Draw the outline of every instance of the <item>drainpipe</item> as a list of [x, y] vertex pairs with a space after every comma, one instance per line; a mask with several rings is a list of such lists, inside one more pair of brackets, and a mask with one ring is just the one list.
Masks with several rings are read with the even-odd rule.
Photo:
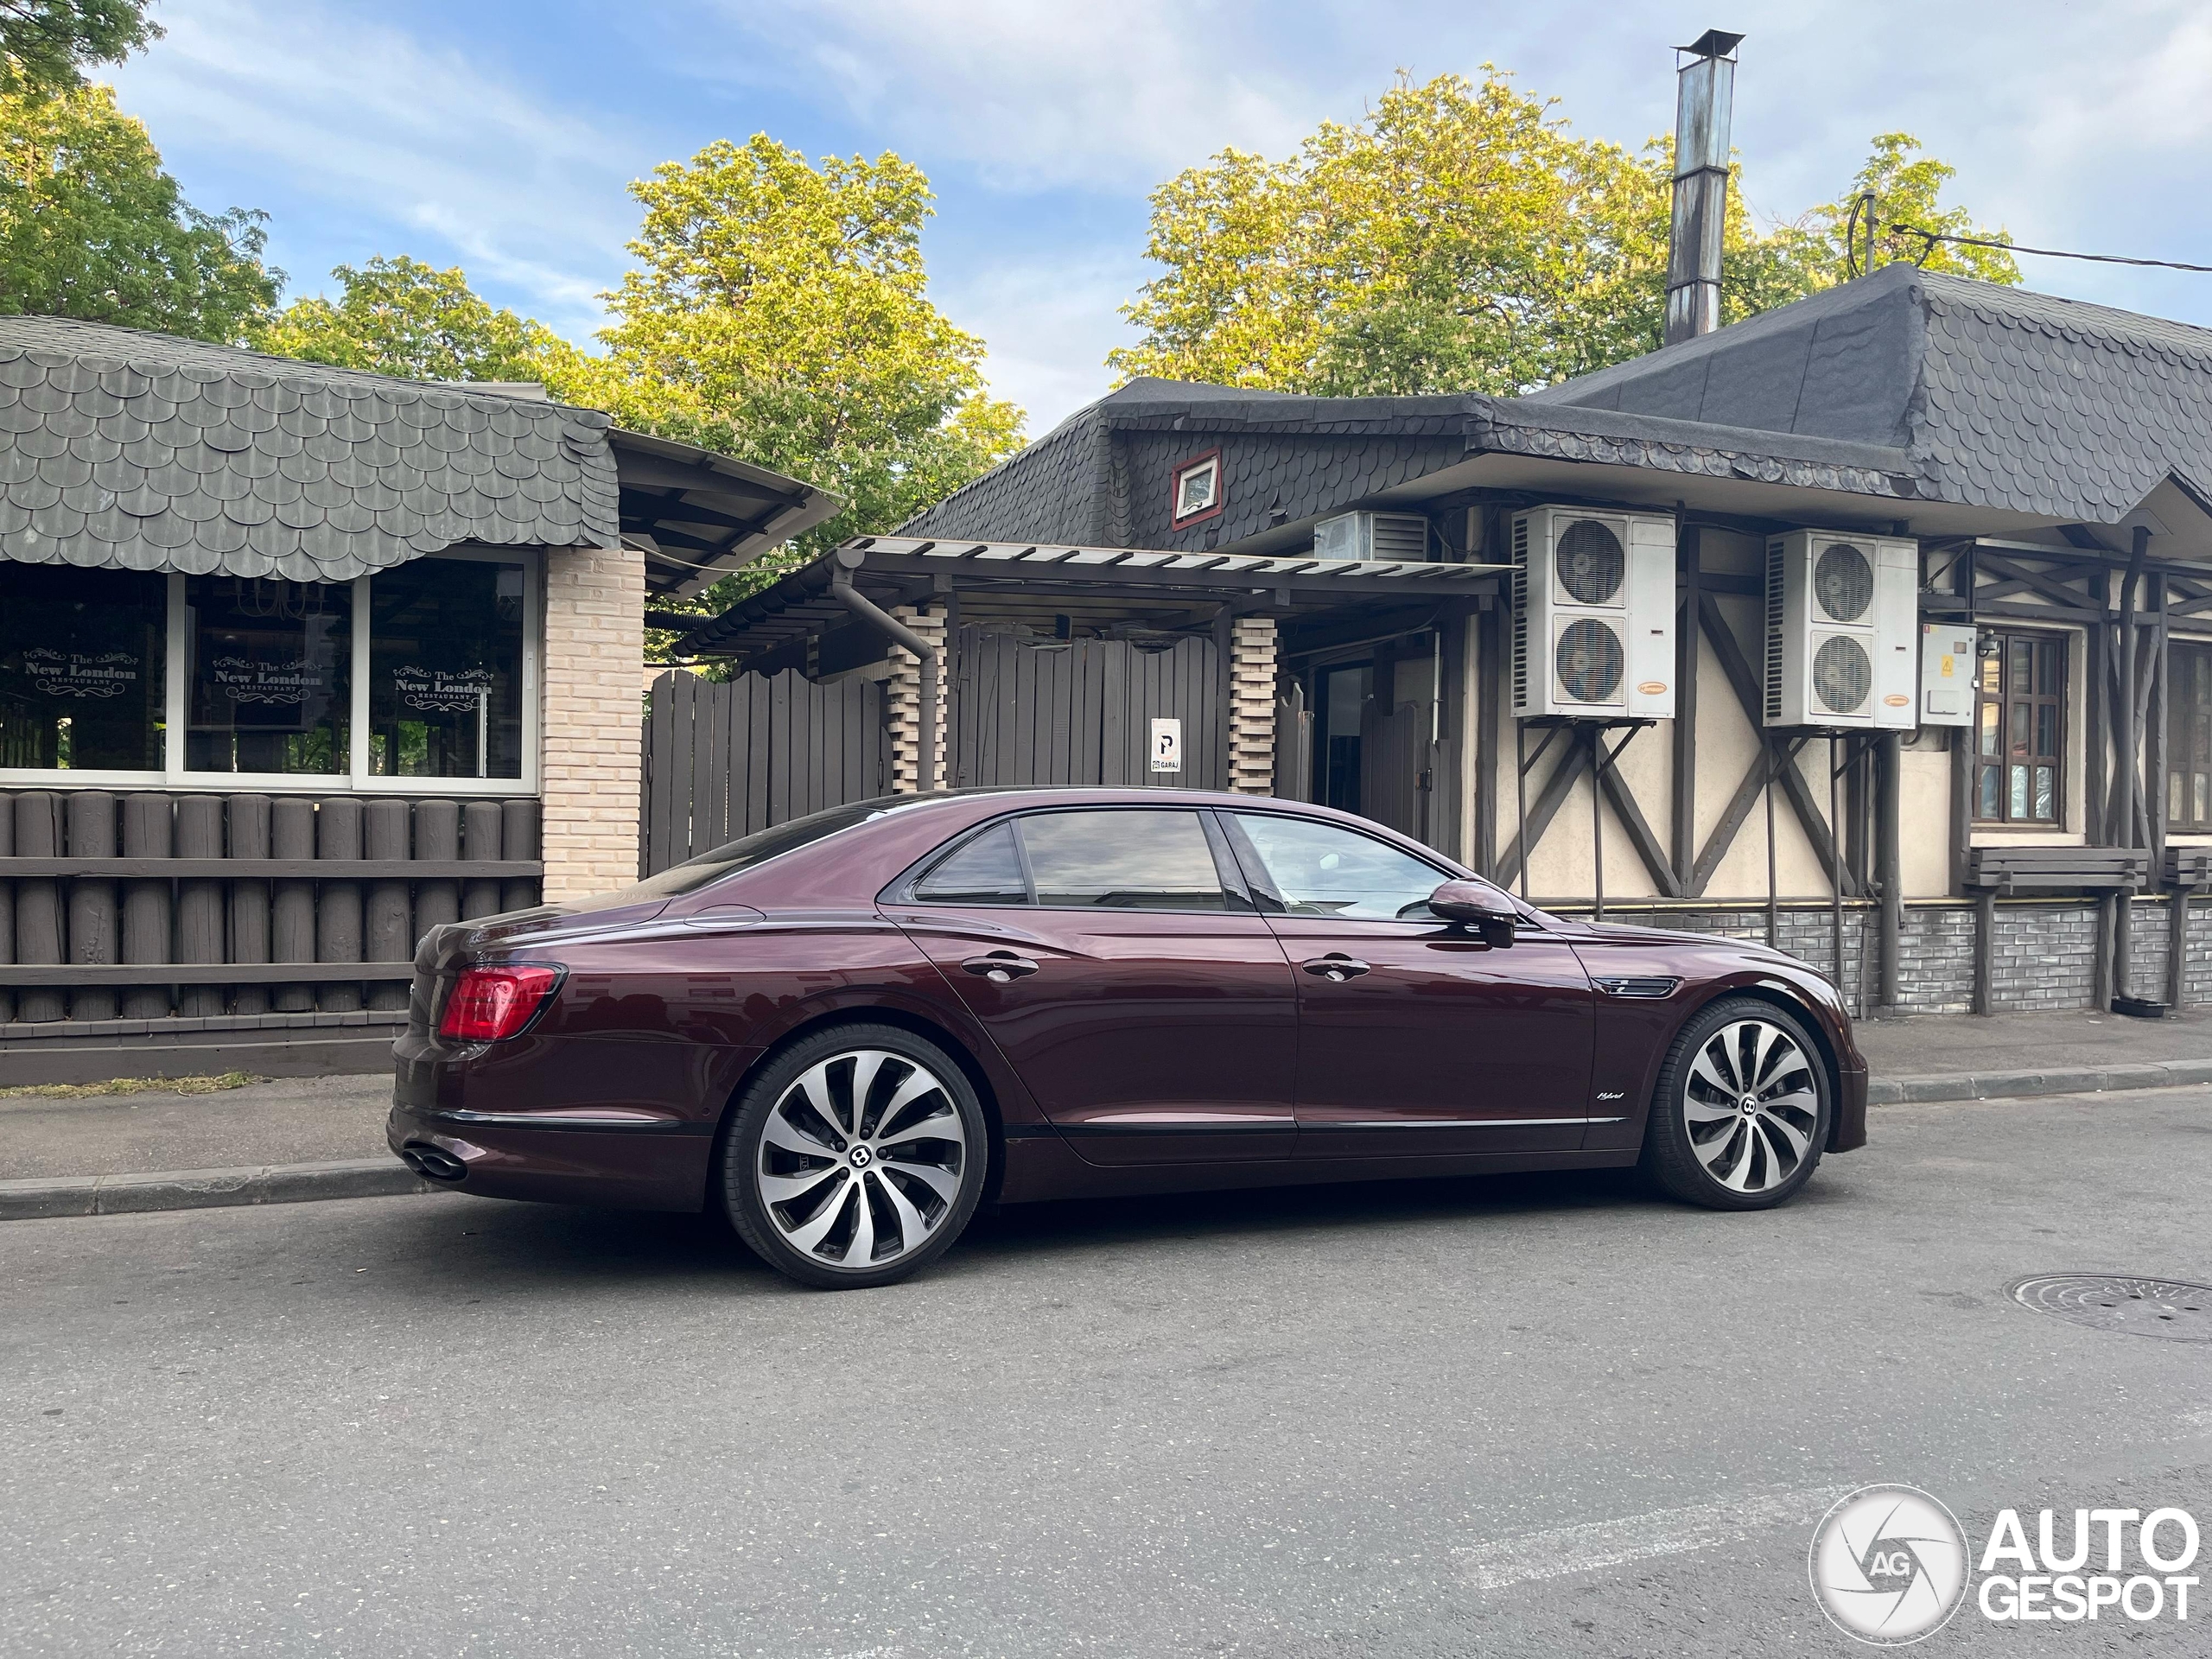
[[1664, 342], [1672, 345], [1712, 332], [1719, 326], [1721, 262], [1728, 179], [1735, 48], [1745, 36], [1714, 29], [1677, 52], [1689, 54], [1689, 61], [1678, 65], [1678, 103]]
[[939, 736], [938, 690], [941, 664], [939, 651], [918, 633], [870, 601], [853, 586], [851, 572], [861, 563], [865, 555], [858, 549], [839, 549], [836, 555], [830, 594], [865, 624], [917, 657], [920, 664], [919, 753], [918, 756], [918, 787], [921, 792], [935, 791], [938, 785], [937, 755]]

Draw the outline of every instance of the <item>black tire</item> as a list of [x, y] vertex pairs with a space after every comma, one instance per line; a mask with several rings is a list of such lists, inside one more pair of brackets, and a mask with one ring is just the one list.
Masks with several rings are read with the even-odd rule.
[[[1797, 1017], [1764, 999], [1738, 997], [1722, 1000], [1698, 1012], [1683, 1028], [1661, 1068], [1652, 1098], [1640, 1164], [1646, 1179], [1676, 1199], [1714, 1210], [1748, 1211], [1772, 1208], [1791, 1199], [1811, 1178], [1825, 1147], [1832, 1122], [1834, 1090], [1822, 1051]], [[1796, 1046], [1794, 1055], [1741, 1034], [1746, 1027], [1781, 1035]], [[1798, 1096], [1811, 1095], [1809, 1110]]]
[[[814, 1033], [777, 1057], [749, 1082], [730, 1114], [720, 1164], [721, 1207], [745, 1243], [772, 1267], [800, 1283], [820, 1288], [865, 1288], [896, 1282], [942, 1255], [971, 1220], [986, 1181], [990, 1155], [986, 1120], [965, 1071], [943, 1048], [898, 1027], [856, 1022]], [[930, 1085], [903, 1105], [891, 1106], [918, 1072]], [[856, 1109], [853, 1096], [861, 1065], [877, 1055]], [[803, 1190], [786, 1200], [770, 1198], [771, 1185]], [[897, 1254], [883, 1255], [887, 1232], [898, 1238]], [[865, 1245], [869, 1253], [862, 1264], [845, 1260]], [[822, 1225], [829, 1230], [809, 1247], [809, 1236]], [[812, 1103], [817, 1091], [826, 1098], [826, 1109]]]

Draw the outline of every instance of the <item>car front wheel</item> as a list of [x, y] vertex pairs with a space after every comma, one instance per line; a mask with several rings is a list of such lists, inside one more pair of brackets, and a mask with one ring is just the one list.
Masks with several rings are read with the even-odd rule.
[[1642, 1160], [1643, 1170], [1663, 1191], [1686, 1202], [1719, 1210], [1757, 1210], [1782, 1205], [1804, 1186], [1818, 1164], [1829, 1132], [1833, 1094], [1821, 1052], [1801, 1022], [1770, 1002], [1736, 997], [1701, 1010], [1682, 1030], [1662, 1069], [1653, 1098]]
[[935, 1045], [895, 1027], [848, 1026], [818, 1033], [780, 1056], [748, 1085], [738, 1104], [722, 1160], [722, 1201], [734, 1225], [753, 1251], [791, 1278], [817, 1287], [858, 1288], [886, 1284], [911, 1274], [949, 1249], [975, 1212], [988, 1167], [987, 1130], [973, 1089], [958, 1065]]

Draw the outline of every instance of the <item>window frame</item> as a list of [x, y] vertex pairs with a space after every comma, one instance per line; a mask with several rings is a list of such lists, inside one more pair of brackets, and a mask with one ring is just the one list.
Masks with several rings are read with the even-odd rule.
[[[1172, 530], [1179, 531], [1215, 518], [1223, 512], [1225, 503], [1225, 469], [1223, 465], [1221, 448], [1217, 447], [1179, 463], [1171, 472], [1170, 511]], [[1180, 513], [1184, 480], [1192, 474], [1211, 466], [1215, 481], [1210, 505], [1187, 516]]]
[[230, 772], [188, 770], [185, 764], [190, 688], [188, 683], [189, 626], [185, 573], [166, 572], [166, 609], [163, 766], [162, 770], [0, 768], [0, 787], [44, 789], [98, 788], [149, 789], [198, 793], [358, 794], [385, 796], [535, 797], [540, 791], [540, 715], [544, 592], [543, 550], [534, 548], [449, 548], [424, 559], [519, 564], [524, 571], [524, 620], [522, 647], [522, 776], [515, 779], [405, 777], [372, 773], [369, 769], [370, 638], [370, 574], [340, 585], [351, 588], [348, 770], [324, 774]]
[[[1974, 722], [1967, 730], [1972, 767], [1969, 798], [1972, 825], [1980, 829], [2064, 832], [2068, 823], [2068, 748], [2071, 734], [2069, 702], [2072, 693], [2073, 636], [2063, 631], [1986, 624], [1978, 629]], [[2031, 753], [2016, 760], [2008, 749], [2012, 706], [2024, 698], [2031, 711], [2048, 705], [2056, 710], [2056, 754]], [[2052, 817], [2011, 817], [2008, 769], [2015, 764], [2024, 764], [2031, 772], [2031, 802], [2033, 769], [2047, 762], [2053, 768]], [[2016, 694], [2011, 684], [2012, 642], [2026, 641], [2035, 649], [2057, 652], [2056, 690]], [[1980, 748], [1984, 709], [1992, 699], [1984, 684], [1982, 640], [1992, 637], [1999, 642], [2000, 689], [1997, 696], [1999, 749], [1993, 757]], [[1985, 817], [1981, 812], [1983, 776], [1991, 770], [1999, 774], [1999, 816]]]
[[[2177, 772], [2186, 777], [2201, 769], [2185, 764], [2185, 721], [2190, 715], [2206, 737], [2208, 752], [2212, 752], [2212, 639], [2170, 636], [2166, 682], [2169, 689], [2166, 699], [2165, 776], [2160, 785], [2164, 789], [2168, 831], [2189, 835], [2212, 834], [2212, 814], [2202, 818], [2171, 813], [2172, 779]], [[2179, 678], [2173, 671], [2176, 663], [2184, 653], [2201, 661], [2204, 666], [2199, 679], [2208, 695], [2194, 710], [2186, 710], [2172, 691]], [[2185, 801], [2191, 791], [2184, 791]]]

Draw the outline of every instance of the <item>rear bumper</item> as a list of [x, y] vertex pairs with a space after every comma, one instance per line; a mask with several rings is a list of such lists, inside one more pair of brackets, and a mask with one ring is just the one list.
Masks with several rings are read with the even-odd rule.
[[[659, 1211], [696, 1211], [704, 1207], [718, 1121], [715, 1116], [679, 1117], [651, 1098], [612, 1088], [603, 1072], [650, 1072], [652, 1068], [627, 1044], [537, 1045], [524, 1039], [496, 1049], [451, 1050], [410, 1032], [396, 1042], [393, 1104], [387, 1120], [387, 1144], [394, 1155], [445, 1187], [486, 1197]], [[419, 1148], [445, 1155], [422, 1159]]]

